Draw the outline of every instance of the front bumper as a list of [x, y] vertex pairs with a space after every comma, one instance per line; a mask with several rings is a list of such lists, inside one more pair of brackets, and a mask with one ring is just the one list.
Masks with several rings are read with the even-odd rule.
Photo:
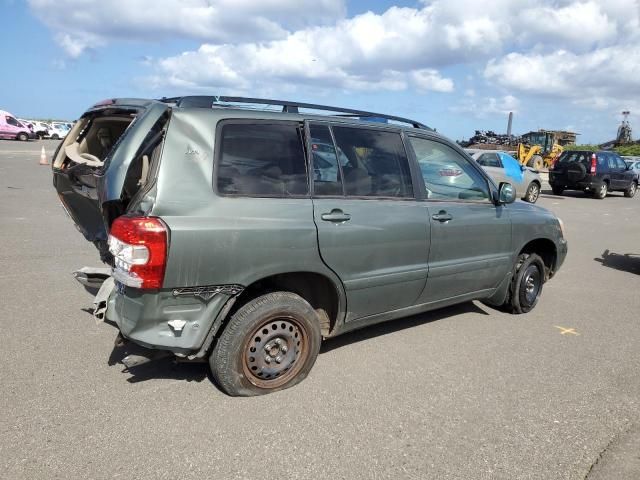
[[601, 180], [594, 178], [590, 178], [580, 181], [570, 181], [566, 176], [562, 175], [556, 175], [549, 171], [549, 183], [552, 187], [557, 186], [570, 190], [579, 190], [594, 189], [598, 188], [602, 184]]
[[568, 244], [565, 238], [561, 238], [557, 245], [557, 255], [555, 268], [554, 273], [560, 269], [564, 262], [566, 258], [568, 251]]

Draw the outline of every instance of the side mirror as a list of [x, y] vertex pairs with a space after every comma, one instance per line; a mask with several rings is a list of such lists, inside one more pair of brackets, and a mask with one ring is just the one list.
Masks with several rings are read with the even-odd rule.
[[501, 182], [499, 186], [498, 204], [509, 204], [514, 202], [516, 198], [515, 195], [515, 191], [513, 187], [510, 183], [506, 182]]

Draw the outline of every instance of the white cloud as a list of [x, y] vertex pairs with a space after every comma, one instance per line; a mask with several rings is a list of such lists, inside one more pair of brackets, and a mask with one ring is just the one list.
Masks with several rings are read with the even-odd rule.
[[411, 72], [411, 77], [418, 91], [423, 91], [450, 92], [454, 91], [454, 84], [452, 80], [448, 78], [443, 78], [439, 73], [439, 72], [433, 69], [424, 69]]
[[593, 107], [614, 104], [640, 92], [640, 9], [634, 0], [494, 0], [486, 3], [473, 0], [423, 0], [417, 8], [392, 7], [382, 13], [366, 12], [346, 19], [346, 0], [109, 0], [28, 0], [33, 12], [53, 30], [56, 39], [73, 58], [90, 49], [99, 49], [113, 41], [187, 38], [202, 41], [200, 47], [181, 54], [150, 60], [146, 66], [153, 71], [146, 78], [159, 90], [235, 92], [304, 87], [323, 89], [454, 92], [454, 80], [448, 68], [462, 76], [486, 63], [483, 78], [493, 90], [488, 93], [477, 77], [464, 86], [469, 92], [478, 91], [487, 104], [470, 104], [484, 114], [501, 113], [508, 107], [519, 108], [516, 97], [544, 95], [580, 102], [593, 97]]
[[597, 49], [588, 53], [578, 54], [562, 50], [547, 54], [511, 53], [499, 59], [489, 61], [484, 72], [486, 78], [508, 89], [537, 95], [552, 96], [573, 99], [584, 104], [592, 103], [596, 106], [601, 106], [609, 98], [637, 98], [640, 93], [640, 43], [627, 44]]
[[71, 57], [77, 57], [88, 48], [100, 47], [109, 42], [123, 39], [130, 40], [154, 40], [168, 38], [192, 38], [210, 42], [261, 41], [285, 37], [290, 29], [298, 29], [313, 25], [333, 23], [345, 15], [346, 8], [343, 0], [173, 0], [28, 0], [31, 11], [56, 33], [56, 39]]
[[532, 44], [551, 44], [558, 48], [584, 49], [613, 40], [617, 35], [616, 19], [609, 17], [598, 3], [593, 2], [575, 2], [559, 8], [555, 5], [539, 6], [521, 11], [517, 18], [517, 23], [523, 27], [523, 35], [521, 39]]

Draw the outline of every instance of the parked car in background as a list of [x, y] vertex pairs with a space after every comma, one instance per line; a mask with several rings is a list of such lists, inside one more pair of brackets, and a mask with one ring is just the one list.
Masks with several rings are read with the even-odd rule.
[[30, 129], [32, 131], [34, 131], [34, 127], [32, 122], [28, 120], [22, 119], [18, 119], [19, 122], [23, 125]]
[[33, 126], [33, 130], [37, 137], [41, 139], [49, 137], [49, 125], [43, 122], [33, 120], [35, 121], [31, 121], [31, 122]]
[[24, 141], [35, 138], [35, 133], [29, 128], [18, 120], [15, 116], [8, 112], [0, 110], [0, 139], [12, 139]]
[[[386, 124], [365, 121], [382, 115], [340, 108], [252, 98], [197, 96], [157, 100], [113, 99], [95, 104], [78, 120], [52, 159], [53, 183], [71, 219], [111, 269], [96, 298], [97, 314], [117, 325], [121, 342], [192, 359], [208, 359], [214, 380], [228, 395], [258, 395], [288, 388], [303, 380], [314, 364], [323, 339], [369, 325], [477, 299], [519, 315], [535, 308], [544, 285], [561, 266], [568, 251], [562, 223], [553, 213], [538, 206], [516, 201], [512, 184], [496, 182], [455, 143], [416, 121], [388, 115]], [[122, 361], [127, 366], [139, 364], [144, 353]], [[277, 105], [279, 112], [246, 106]], [[317, 111], [330, 111], [334, 115], [318, 115]]]
[[594, 198], [604, 199], [610, 191], [622, 191], [626, 197], [632, 198], [637, 191], [638, 181], [637, 175], [627, 165], [620, 155], [611, 151], [564, 151], [549, 171], [549, 182], [555, 195], [561, 195], [564, 190], [579, 190], [593, 194]]
[[504, 182], [510, 182], [516, 190], [516, 196], [530, 203], [535, 203], [538, 199], [541, 191], [542, 181], [536, 170], [522, 165], [513, 157], [506, 152], [502, 151], [473, 152], [472, 156], [476, 161], [497, 183]]
[[635, 173], [636, 181], [640, 183], [640, 157], [622, 156], [623, 159], [627, 165], [629, 170]]
[[58, 123], [51, 123], [49, 126], [49, 138], [54, 140], [58, 140], [63, 138], [68, 134], [69, 129], [66, 124]]

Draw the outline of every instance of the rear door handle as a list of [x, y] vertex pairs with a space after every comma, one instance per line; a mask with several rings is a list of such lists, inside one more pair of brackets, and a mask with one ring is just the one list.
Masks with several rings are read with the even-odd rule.
[[339, 209], [334, 209], [329, 213], [323, 213], [320, 218], [324, 221], [336, 222], [336, 223], [340, 222], [344, 222], [350, 220], [351, 216], [350, 214], [346, 213]]
[[437, 220], [435, 221], [446, 222], [452, 220], [453, 216], [442, 209], [439, 213], [432, 215], [432, 219]]

